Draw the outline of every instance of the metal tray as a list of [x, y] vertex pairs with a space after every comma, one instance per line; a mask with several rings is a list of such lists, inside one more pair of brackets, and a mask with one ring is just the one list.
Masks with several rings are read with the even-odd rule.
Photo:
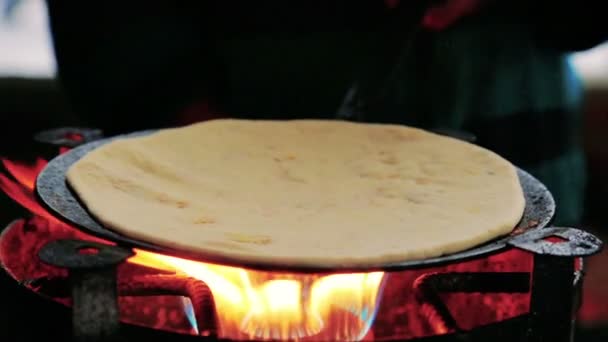
[[297, 272], [347, 272], [381, 270], [389, 271], [440, 265], [477, 257], [501, 250], [508, 247], [513, 240], [520, 245], [530, 242], [523, 238], [522, 234], [548, 226], [555, 212], [555, 203], [553, 197], [544, 185], [531, 175], [518, 168], [519, 178], [524, 191], [526, 204], [524, 214], [520, 222], [509, 235], [461, 252], [426, 259], [409, 261], [380, 264], [366, 267], [349, 267], [339, 268], [320, 265], [314, 267], [257, 263], [247, 263], [213, 255], [180, 250], [127, 237], [111, 230], [101, 224], [91, 216], [68, 185], [65, 176], [68, 168], [89, 152], [105, 144], [117, 139], [122, 139], [142, 136], [150, 134], [156, 131], [142, 131], [134, 133], [93, 141], [77, 147], [51, 160], [45, 168], [38, 176], [36, 184], [37, 194], [44, 204], [63, 221], [95, 236], [115, 242], [122, 246], [130, 248], [138, 248], [160, 253], [208, 262], [245, 267], [254, 269], [277, 270], [285, 270]]

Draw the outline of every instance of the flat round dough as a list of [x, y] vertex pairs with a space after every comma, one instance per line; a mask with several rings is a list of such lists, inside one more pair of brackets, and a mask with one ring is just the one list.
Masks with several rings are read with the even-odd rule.
[[288, 266], [359, 267], [421, 259], [462, 251], [510, 232], [522, 217], [525, 201], [515, 167], [495, 153], [465, 142], [404, 126], [313, 120], [265, 121], [221, 119], [179, 128], [167, 129], [142, 137], [120, 139], [104, 145], [89, 153], [71, 167], [67, 174], [68, 182], [94, 217], [109, 228], [129, 237], [164, 246], [237, 262]]

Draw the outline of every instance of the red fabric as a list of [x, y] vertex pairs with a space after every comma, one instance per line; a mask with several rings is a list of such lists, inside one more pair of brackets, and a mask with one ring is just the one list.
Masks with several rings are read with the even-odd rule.
[[[463, 17], [474, 13], [479, 7], [481, 3], [481, 0], [446, 0], [439, 5], [431, 7], [428, 9], [421, 23], [426, 29], [438, 31], [447, 28]], [[385, 5], [390, 9], [397, 8], [400, 4], [401, 0], [384, 0]]]

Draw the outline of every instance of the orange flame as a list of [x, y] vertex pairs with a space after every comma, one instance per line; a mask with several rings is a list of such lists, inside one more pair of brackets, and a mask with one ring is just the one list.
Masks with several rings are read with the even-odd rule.
[[37, 201], [34, 194], [34, 185], [37, 174], [46, 166], [46, 162], [42, 159], [38, 159], [33, 166], [27, 165], [20, 163], [14, 162], [4, 159], [0, 159], [2, 163], [9, 173], [15, 178], [16, 182], [4, 175], [0, 173], [0, 189], [22, 206], [27, 209], [35, 215], [56, 223], [60, 222], [55, 218], [45, 209]]
[[235, 339], [243, 338], [252, 339], [301, 339], [314, 336], [314, 340], [357, 340], [364, 337], [372, 323], [377, 306], [379, 291], [384, 279], [383, 272], [326, 275], [308, 274], [279, 274], [272, 272], [254, 271], [241, 268], [204, 263], [137, 250], [136, 256], [129, 260], [139, 265], [175, 271], [202, 280], [211, 288], [217, 309], [219, 337]]
[[47, 161], [41, 158], [37, 158], [34, 165], [28, 165], [4, 159], [2, 159], [2, 163], [11, 175], [12, 174], [19, 183], [24, 186], [32, 192], [34, 191], [35, 181], [37, 176], [44, 168], [47, 164]]
[[[135, 256], [129, 259], [130, 263], [186, 275], [204, 281], [212, 291], [216, 309], [218, 337], [237, 340], [243, 339], [304, 340], [362, 340], [369, 331], [377, 310], [380, 292], [386, 276], [381, 272], [325, 275], [317, 274], [290, 274], [247, 270], [242, 268], [203, 263], [135, 249]], [[57, 224], [63, 224], [39, 204], [34, 195], [35, 181], [38, 174], [48, 162], [40, 158], [32, 165], [2, 159], [3, 165], [16, 181], [0, 173], [0, 189], [35, 215]], [[59, 153], [68, 151], [64, 147]]]

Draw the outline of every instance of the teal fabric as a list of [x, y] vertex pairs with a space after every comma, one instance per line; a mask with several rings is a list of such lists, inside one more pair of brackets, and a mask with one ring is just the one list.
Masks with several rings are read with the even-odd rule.
[[[406, 61], [411, 70], [424, 63], [429, 63], [430, 67], [427, 72], [417, 78], [404, 74], [400, 79], [400, 89], [395, 94], [404, 113], [423, 113], [430, 118], [431, 125], [452, 128], [466, 128], [465, 123], [507, 116], [518, 113], [534, 114], [550, 111], [563, 111], [569, 114], [571, 124], [568, 132], [557, 132], [540, 138], [559, 140], [565, 135], [572, 135], [574, 143], [556, 158], [544, 159], [541, 151], [536, 163], [523, 167], [545, 183], [552, 192], [558, 204], [555, 224], [578, 224], [582, 217], [586, 175], [584, 155], [579, 142], [581, 129], [580, 107], [582, 99], [582, 85], [567, 55], [540, 48], [531, 35], [529, 26], [516, 16], [501, 16], [494, 11], [465, 21], [448, 30], [432, 36], [430, 61], [416, 60]], [[532, 146], [537, 136], [533, 133], [521, 135], [515, 132], [511, 139], [529, 139]]]
[[580, 101], [580, 90], [572, 87], [572, 73], [567, 56], [542, 50], [536, 47], [525, 25], [499, 18], [483, 18], [470, 20], [449, 30], [433, 35], [431, 61], [408, 61], [407, 65], [430, 64], [429, 71], [417, 79], [405, 75], [400, 79], [403, 83], [402, 91], [410, 94], [411, 98], [424, 98], [425, 102], [413, 101], [418, 107], [408, 106], [409, 110], [416, 112], [424, 112], [445, 121], [446, 113], [450, 123], [460, 126], [468, 117], [503, 116], [521, 112], [540, 112], [559, 108], [571, 110], [575, 109]]

